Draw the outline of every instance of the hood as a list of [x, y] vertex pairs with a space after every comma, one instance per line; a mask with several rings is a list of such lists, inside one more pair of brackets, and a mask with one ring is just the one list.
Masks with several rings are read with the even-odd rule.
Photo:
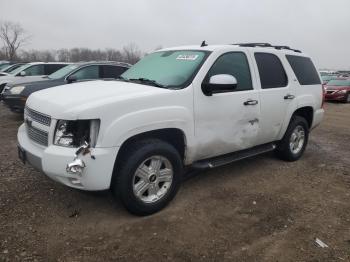
[[11, 83], [18, 78], [18, 77], [11, 75], [7, 75], [9, 76], [1, 76], [0, 79], [0, 85], [5, 84]]
[[66, 84], [65, 80], [63, 79], [55, 79], [42, 78], [39, 80], [20, 84], [25, 86], [25, 88], [22, 92], [21, 95], [28, 97], [31, 94], [37, 91], [57, 86]]
[[10, 86], [29, 83], [41, 81], [47, 80], [48, 79], [44, 76], [26, 76], [22, 77], [15, 77], [13, 81], [12, 79]]
[[118, 81], [110, 81], [96, 80], [98, 81], [93, 81], [70, 84], [55, 87], [36, 92], [29, 96], [27, 102], [27, 106], [39, 112], [44, 113], [58, 119], [76, 119], [82, 116], [83, 111], [85, 115], [89, 113], [91, 118], [94, 115], [98, 116], [97, 108], [104, 107], [118, 103], [124, 103], [129, 100], [144, 97], [153, 96], [159, 94], [165, 94], [171, 92], [171, 90], [156, 87], [148, 85], [144, 85], [133, 83]]

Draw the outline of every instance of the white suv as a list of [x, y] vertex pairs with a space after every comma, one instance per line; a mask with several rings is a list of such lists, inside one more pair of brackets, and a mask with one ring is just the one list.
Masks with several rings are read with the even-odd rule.
[[127, 209], [134, 214], [143, 215], [154, 213], [164, 207], [175, 195], [180, 185], [184, 167], [212, 168], [254, 155], [274, 150], [280, 158], [293, 162], [301, 157], [307, 144], [310, 130], [319, 125], [323, 117], [323, 91], [320, 78], [310, 58], [299, 51], [283, 46], [274, 46], [267, 44], [244, 44], [208, 46], [204, 43], [200, 46], [179, 47], [160, 50], [148, 55], [128, 70], [117, 81], [91, 81], [57, 87], [32, 94], [27, 101], [25, 113], [25, 122], [18, 130], [19, 152], [20, 158], [43, 172], [51, 178], [70, 187], [86, 190], [102, 190], [110, 188], [118, 195]]

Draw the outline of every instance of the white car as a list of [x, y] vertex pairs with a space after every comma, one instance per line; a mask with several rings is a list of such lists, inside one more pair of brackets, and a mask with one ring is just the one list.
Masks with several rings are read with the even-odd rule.
[[112, 188], [130, 212], [140, 215], [151, 214], [163, 208], [175, 195], [180, 185], [184, 168], [190, 166], [194, 168], [212, 168], [258, 154], [274, 150], [280, 158], [290, 161], [298, 160], [302, 156], [307, 144], [310, 130], [319, 125], [323, 117], [323, 91], [320, 78], [310, 58], [305, 54], [284, 46], [274, 46], [267, 44], [208, 45], [179, 47], [160, 50], [148, 55], [124, 73], [119, 80], [86, 82], [57, 87], [32, 94], [26, 102], [25, 122], [18, 130], [19, 157], [55, 180], [70, 187], [85, 190], [102, 190]]
[[70, 63], [56, 62], [31, 62], [33, 63], [28, 63], [21, 66], [16, 69], [5, 75], [0, 75], [0, 94], [4, 88], [8, 84], [17, 84], [39, 80], [43, 80], [43, 77], [55, 72]]

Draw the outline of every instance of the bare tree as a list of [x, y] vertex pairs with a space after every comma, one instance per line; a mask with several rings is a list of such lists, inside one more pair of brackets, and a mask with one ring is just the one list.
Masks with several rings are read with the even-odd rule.
[[12, 60], [16, 59], [16, 53], [19, 48], [28, 40], [28, 36], [26, 36], [25, 30], [22, 28], [20, 24], [11, 22], [9, 21], [5, 21], [0, 24], [0, 37], [2, 40], [4, 44], [5, 53], [7, 57], [7, 59]]
[[136, 44], [132, 43], [129, 44], [123, 47], [122, 53], [124, 58], [125, 62], [127, 62], [131, 64], [134, 64], [141, 58], [142, 54], [140, 50]]

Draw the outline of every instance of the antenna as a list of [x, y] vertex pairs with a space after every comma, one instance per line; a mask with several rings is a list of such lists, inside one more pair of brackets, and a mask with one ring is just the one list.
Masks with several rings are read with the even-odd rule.
[[201, 47], [209, 46], [208, 45], [205, 40], [203, 42], [202, 40]]

